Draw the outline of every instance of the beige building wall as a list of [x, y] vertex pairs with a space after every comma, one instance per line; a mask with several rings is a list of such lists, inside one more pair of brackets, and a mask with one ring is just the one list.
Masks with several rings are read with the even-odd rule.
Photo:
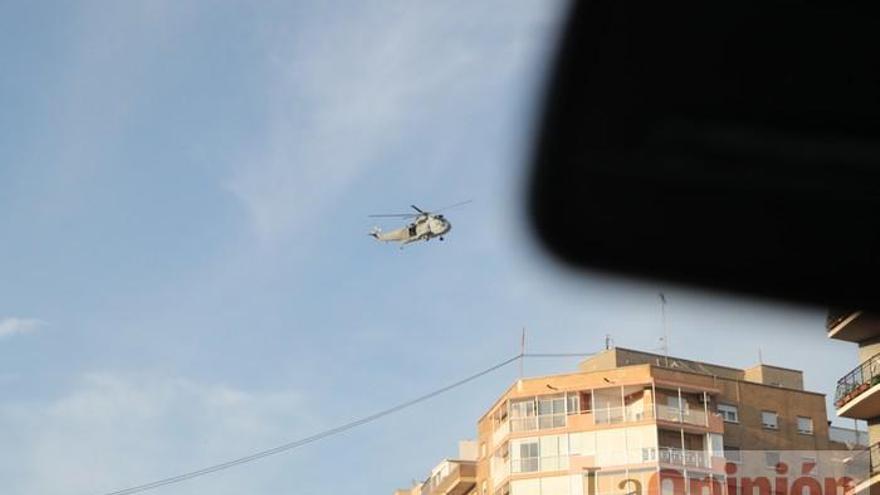
[[[578, 432], [614, 438], [632, 438], [639, 427], [650, 427], [657, 450], [706, 452], [710, 465], [703, 467], [704, 473], [723, 475], [723, 448], [747, 451], [818, 451], [840, 446], [829, 442], [827, 416], [824, 395], [803, 390], [803, 377], [800, 371], [762, 364], [746, 370], [619, 348], [607, 350], [578, 364], [580, 372], [524, 379], [513, 384], [478, 421], [478, 439], [480, 456], [477, 463], [477, 493], [495, 495], [504, 483], [516, 482], [529, 487], [528, 493], [543, 493], [539, 480], [551, 478], [558, 484], [569, 483], [569, 488], [559, 493], [581, 494], [584, 488], [574, 488], [570, 484], [583, 479], [584, 470], [597, 462], [596, 456], [572, 456], [567, 467], [554, 472], [508, 473], [498, 477], [499, 462], [498, 451], [502, 452], [508, 466], [511, 462], [510, 446], [525, 438], [568, 435], [569, 440]], [[497, 433], [496, 425], [501, 421], [510, 422], [509, 403], [528, 397], [544, 397], [560, 394], [579, 394], [581, 405], [590, 409], [569, 417], [564, 428], [557, 430]], [[621, 389], [619, 404], [626, 404], [629, 395], [647, 403], [650, 416], [614, 424], [596, 424], [603, 413], [596, 397], [616, 395], [615, 389]], [[620, 468], [621, 479], [627, 479], [624, 474], [657, 472], [657, 459], [646, 463], [632, 462], [631, 455]], [[674, 410], [672, 404], [687, 411], [692, 418], [703, 418], [699, 424], [686, 424], [662, 415]], [[736, 418], [724, 421], [718, 410], [718, 404], [736, 408]], [[614, 480], [607, 477], [595, 482], [614, 493]], [[774, 413], [776, 428], [764, 424], [764, 413]], [[712, 457], [711, 435], [717, 436], [716, 456]], [[601, 471], [612, 478], [614, 470], [605, 465]], [[620, 440], [624, 444], [633, 440]]]
[[744, 380], [752, 382], [798, 390], [803, 390], [803, 373], [798, 370], [793, 370], [765, 364], [759, 364], [744, 370]]
[[[741, 369], [614, 347], [581, 362], [577, 372], [527, 378], [514, 382], [477, 421], [477, 441], [461, 450], [476, 453], [474, 495], [509, 495], [503, 491], [512, 484], [527, 494], [587, 495], [587, 473], [602, 471], [592, 482], [605, 493], [626, 493], [619, 483], [636, 478], [643, 486], [643, 493], [657, 493], [660, 484], [655, 475], [664, 467], [682, 467], [686, 476], [724, 477], [727, 456], [739, 452], [759, 451], [760, 457], [750, 460], [766, 471], [764, 452], [817, 452], [840, 447], [844, 444], [830, 441], [824, 395], [803, 390], [802, 372], [764, 364]], [[516, 411], [532, 411], [535, 417], [515, 418]], [[543, 419], [538, 417], [540, 408], [546, 409]], [[555, 411], [563, 404], [560, 418]]]

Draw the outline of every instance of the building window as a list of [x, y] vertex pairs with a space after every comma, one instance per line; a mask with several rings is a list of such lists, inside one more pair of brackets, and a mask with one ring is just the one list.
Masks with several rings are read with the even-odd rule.
[[528, 398], [530, 399], [510, 401], [510, 418], [511, 431], [528, 431], [537, 429], [536, 416], [536, 406], [534, 398]]
[[812, 418], [797, 416], [797, 422], [798, 432], [802, 434], [813, 435], [813, 422]]
[[580, 402], [578, 393], [574, 392], [575, 393], [567, 393], [566, 398], [567, 403], [566, 405], [568, 414], [578, 414], [580, 411]]
[[492, 416], [494, 428], [496, 430], [501, 427], [505, 424], [508, 418], [508, 404], [504, 403], [495, 410]]
[[769, 452], [765, 452], [765, 460], [767, 468], [772, 469], [776, 469], [778, 464], [780, 463], [780, 454], [777, 452], [771, 452], [767, 451]]
[[528, 473], [542, 471], [568, 470], [569, 466], [569, 435], [564, 435], [547, 435], [534, 438], [518, 439], [511, 441], [510, 448], [511, 458], [510, 473]]
[[778, 429], [778, 416], [776, 412], [772, 411], [762, 411], [762, 426], [767, 429]]
[[502, 447], [495, 453], [495, 458], [500, 458], [500, 462], [506, 466], [510, 460], [510, 451], [511, 447], [509, 443], [504, 443]]
[[679, 410], [687, 413], [689, 409], [689, 405], [684, 397], [672, 396], [667, 396], [667, 405], [675, 410]]
[[566, 395], [542, 396], [513, 401], [510, 404], [510, 419], [511, 431], [529, 431], [540, 429], [560, 428], [566, 426]]
[[718, 404], [717, 409], [719, 413], [722, 417], [725, 422], [730, 423], [739, 423], [738, 416], [738, 408], [735, 406], [727, 404]]
[[566, 423], [565, 404], [565, 398], [562, 394], [558, 396], [547, 396], [538, 398], [538, 413], [539, 429], [544, 429], [564, 427]]
[[539, 470], [539, 463], [540, 459], [539, 454], [539, 445], [538, 440], [521, 443], [519, 449], [519, 472], [535, 472]]
[[720, 434], [710, 433], [708, 434], [709, 446], [709, 452], [712, 457], [724, 457], [723, 436]]
[[728, 462], [739, 463], [741, 462], [741, 452], [739, 447], [724, 446], [724, 456]]
[[485, 458], [487, 453], [487, 447], [486, 442], [481, 442], [480, 447], [480, 458]]

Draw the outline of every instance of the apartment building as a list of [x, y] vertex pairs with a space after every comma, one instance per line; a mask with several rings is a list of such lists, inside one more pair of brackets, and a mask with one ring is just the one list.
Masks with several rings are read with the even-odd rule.
[[836, 444], [835, 448], [842, 450], [863, 450], [868, 448], [868, 436], [866, 431], [860, 429], [840, 427], [831, 425], [829, 428], [829, 438], [832, 444]]
[[396, 490], [393, 495], [471, 495], [474, 491], [476, 484], [476, 469], [477, 445], [475, 441], [466, 441], [459, 441], [459, 450], [458, 457], [454, 459], [445, 459], [436, 465], [425, 479], [409, 488]]
[[[824, 394], [803, 390], [803, 372], [764, 364], [740, 369], [614, 347], [582, 362], [575, 373], [521, 379], [511, 386], [478, 421], [479, 456], [477, 462], [476, 493], [480, 495], [570, 495], [653, 493], [726, 493], [731, 469], [773, 476], [781, 462], [814, 461], [819, 452], [836, 448], [830, 440]], [[787, 459], [787, 453], [796, 453], [797, 459]]]
[[866, 421], [868, 425], [868, 438], [869, 448], [862, 454], [870, 470], [868, 479], [857, 487], [858, 491], [869, 492], [873, 495], [880, 494], [880, 317], [863, 311], [855, 310], [836, 309], [829, 312], [826, 326], [828, 337], [858, 344], [858, 366], [839, 379], [835, 393], [836, 416]]
[[[581, 362], [576, 372], [520, 379], [505, 391], [478, 421], [474, 456], [457, 469], [468, 469], [467, 475], [436, 476], [443, 471], [435, 468], [424, 483], [394, 495], [640, 495], [644, 494], [729, 495], [752, 493], [752, 488], [736, 484], [737, 473], [762, 476], [765, 483], [778, 479], [780, 466], [816, 466], [807, 474], [817, 478], [837, 475], [852, 445], [830, 439], [824, 394], [804, 390], [802, 371], [763, 364], [741, 369], [621, 348], [610, 348]], [[816, 462], [823, 454], [845, 452], [831, 462]], [[834, 436], [849, 441], [852, 437], [841, 428]], [[767, 487], [767, 491], [756, 490], [756, 494], [780, 491]]]

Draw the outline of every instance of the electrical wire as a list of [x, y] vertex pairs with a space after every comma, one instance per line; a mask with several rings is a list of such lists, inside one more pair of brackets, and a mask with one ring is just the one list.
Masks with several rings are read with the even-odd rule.
[[591, 353], [527, 353], [522, 355], [521, 357], [526, 358], [544, 358], [567, 357], [582, 357], [591, 356], [597, 354], [597, 352], [593, 352]]
[[189, 472], [148, 483], [104, 494], [105, 495], [129, 495], [143, 492], [164, 486], [178, 483], [254, 461], [300, 447], [368, 423], [410, 407], [435, 397], [506, 366], [524, 357], [521, 353], [515, 356], [451, 384], [411, 400], [399, 404], [362, 418], [312, 435], [307, 437], [242, 457]]

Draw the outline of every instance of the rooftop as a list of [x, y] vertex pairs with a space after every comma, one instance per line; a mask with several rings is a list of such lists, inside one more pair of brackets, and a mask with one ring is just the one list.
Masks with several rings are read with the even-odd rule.
[[653, 353], [618, 347], [614, 347], [603, 351], [582, 361], [579, 365], [580, 371], [596, 371], [612, 369], [637, 364], [650, 364], [654, 366], [730, 379], [750, 382], [799, 390], [803, 390], [803, 371], [760, 363], [748, 368], [737, 368]]

